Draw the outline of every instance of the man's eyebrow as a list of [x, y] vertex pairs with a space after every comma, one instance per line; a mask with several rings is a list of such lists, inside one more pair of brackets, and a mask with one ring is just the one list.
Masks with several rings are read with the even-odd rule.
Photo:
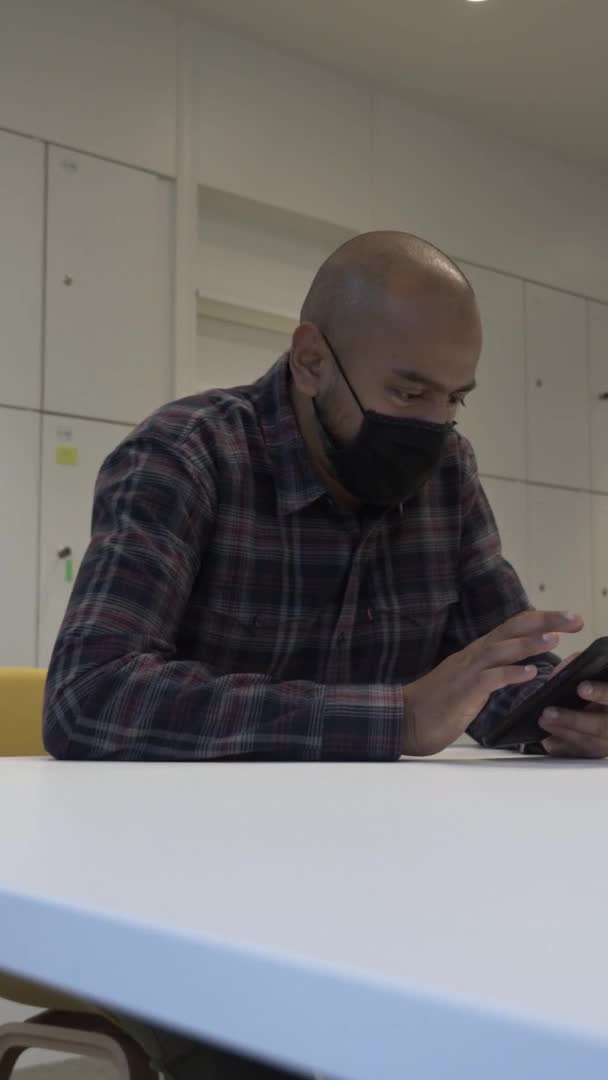
[[410, 382], [416, 383], [442, 392], [459, 393], [463, 394], [468, 393], [475, 389], [477, 380], [473, 380], [465, 386], [454, 390], [450, 390], [446, 387], [435, 380], [418, 372], [399, 368], [395, 368], [391, 373]]

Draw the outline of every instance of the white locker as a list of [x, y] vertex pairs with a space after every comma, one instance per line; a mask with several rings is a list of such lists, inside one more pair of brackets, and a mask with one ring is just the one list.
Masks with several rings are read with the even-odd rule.
[[581, 614], [585, 620], [585, 629], [578, 635], [563, 635], [559, 652], [565, 655], [584, 647], [593, 639], [591, 508], [591, 494], [534, 485], [528, 485], [528, 555], [529, 595], [535, 607], [550, 610], [570, 610]]
[[534, 482], [547, 483], [576, 488], [590, 488], [590, 463], [588, 425], [588, 385], [586, 309], [584, 300], [542, 286], [526, 285], [526, 328], [528, 407], [528, 479]]
[[0, 666], [34, 666], [36, 661], [36, 604], [39, 482], [40, 418], [37, 413], [0, 407], [0, 495], [2, 506], [2, 527], [0, 531]]
[[608, 635], [608, 496], [600, 495], [594, 495], [592, 499], [593, 522], [593, 628], [595, 637]]
[[89, 541], [94, 486], [99, 468], [106, 457], [131, 430], [128, 426], [55, 416], [45, 416], [43, 422], [39, 625], [38, 636], [38, 658], [41, 666], [47, 666], [79, 565]]
[[289, 348], [290, 339], [287, 335], [212, 318], [203, 317], [198, 322], [199, 372], [198, 389], [203, 390], [218, 387], [229, 387], [253, 382], [269, 369], [278, 357]]
[[136, 424], [172, 395], [172, 223], [173, 189], [172, 182], [123, 166], [53, 147], [49, 156], [48, 234], [46, 293], [45, 410]]
[[594, 491], [608, 492], [608, 305], [593, 302], [588, 304], [589, 335], [590, 383], [591, 449], [591, 486]]
[[480, 469], [485, 474], [522, 480], [526, 478], [526, 438], [524, 292], [523, 281], [461, 263], [462, 268], [469, 278], [477, 296], [483, 323], [483, 349], [477, 377], [478, 384], [459, 416], [459, 424], [474, 446]]
[[36, 409], [40, 407], [41, 379], [41, 330], [43, 247], [44, 151], [41, 143], [0, 131], [0, 293], [0, 403]]
[[528, 588], [527, 512], [527, 485], [521, 482], [482, 477], [482, 483], [494, 513], [500, 534], [504, 556], [513, 565], [525, 587]]

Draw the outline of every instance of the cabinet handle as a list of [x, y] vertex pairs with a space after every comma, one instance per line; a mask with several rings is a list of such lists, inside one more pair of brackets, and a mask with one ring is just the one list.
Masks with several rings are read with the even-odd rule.
[[70, 546], [66, 546], [57, 551], [58, 558], [64, 561], [64, 579], [67, 584], [71, 584], [73, 581], [73, 565], [72, 550]]
[[608, 391], [604, 392], [602, 392], [598, 394], [598, 399], [601, 400], [608, 400]]
[[544, 592], [546, 588], [545, 584], [544, 583], [540, 583], [538, 588], [540, 592]]
[[602, 587], [602, 596], [604, 597], [608, 597], [608, 588], [604, 587], [603, 589]]

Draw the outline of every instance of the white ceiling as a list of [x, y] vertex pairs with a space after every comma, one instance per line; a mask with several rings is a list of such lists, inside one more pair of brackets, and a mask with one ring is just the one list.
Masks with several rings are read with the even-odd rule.
[[464, 0], [166, 0], [173, 7], [197, 12], [215, 24], [270, 43], [378, 84], [405, 91], [413, 101], [486, 124], [497, 130], [553, 151], [608, 166], [608, 0], [487, 0], [483, 4]]

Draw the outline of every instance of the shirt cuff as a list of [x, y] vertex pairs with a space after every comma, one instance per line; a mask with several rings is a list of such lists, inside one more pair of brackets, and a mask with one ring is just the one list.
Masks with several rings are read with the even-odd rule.
[[321, 759], [331, 759], [395, 761], [400, 757], [405, 708], [402, 688], [398, 685], [354, 685], [326, 686], [323, 707], [323, 731], [321, 751]]

